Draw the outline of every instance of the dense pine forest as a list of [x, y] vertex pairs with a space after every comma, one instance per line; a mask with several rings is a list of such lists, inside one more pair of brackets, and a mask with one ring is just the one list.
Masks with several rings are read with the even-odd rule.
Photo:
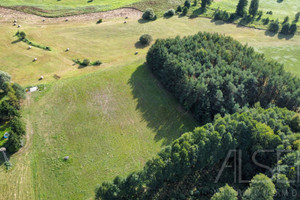
[[296, 111], [300, 104], [300, 80], [285, 72], [282, 65], [273, 61], [266, 60], [263, 54], [258, 54], [250, 47], [241, 44], [230, 37], [226, 37], [218, 34], [203, 33], [199, 33], [193, 36], [156, 41], [149, 51], [147, 57], [147, 63], [155, 75], [159, 80], [178, 100], [185, 109], [192, 112], [197, 120], [203, 123], [211, 121], [216, 114], [231, 114], [246, 106], [252, 107], [258, 101], [264, 109], [273, 104], [274, 105]]
[[[175, 96], [185, 110], [190, 111], [203, 126], [197, 128], [192, 132], [185, 133], [147, 163], [142, 171], [132, 173], [124, 179], [118, 176], [111, 182], [105, 182], [96, 190], [96, 199], [210, 199], [214, 200], [229, 199], [286, 199], [285, 195], [279, 194], [291, 194], [299, 189], [300, 185], [298, 179], [300, 140], [300, 118], [297, 112], [300, 105], [300, 80], [283, 70], [283, 65], [273, 61], [266, 60], [263, 54], [258, 54], [251, 48], [223, 35], [206, 33], [199, 33], [193, 36], [172, 39], [158, 40], [150, 49], [147, 56], [147, 64], [162, 85]], [[243, 152], [237, 164], [236, 159], [230, 152]], [[228, 165], [241, 169], [242, 173], [233, 175], [237, 171], [232, 168], [223, 168]], [[288, 195], [288, 199], [296, 199], [300, 197], [296, 195]], [[236, 175], [242, 180], [252, 180], [242, 183], [236, 180]]]

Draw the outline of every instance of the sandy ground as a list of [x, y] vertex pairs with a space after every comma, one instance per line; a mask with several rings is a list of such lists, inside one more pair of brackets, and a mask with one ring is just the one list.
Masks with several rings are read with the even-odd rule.
[[54, 18], [47, 18], [38, 16], [17, 11], [10, 9], [0, 7], [0, 22], [9, 22], [13, 23], [14, 20], [29, 21], [32, 23], [37, 22], [42, 22], [43, 20], [47, 23], [55, 23], [62, 22], [67, 20], [69, 21], [78, 22], [94, 20], [102, 19], [121, 18], [126, 18], [124, 17], [133, 18], [139, 18], [142, 16], [142, 12], [136, 9], [130, 8], [125, 8], [109, 11], [96, 13], [84, 14], [66, 17]]

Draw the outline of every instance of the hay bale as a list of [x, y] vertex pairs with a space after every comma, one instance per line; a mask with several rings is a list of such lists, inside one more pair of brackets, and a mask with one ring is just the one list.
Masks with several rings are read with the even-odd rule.
[[34, 58], [33, 60], [34, 62], [37, 61], [37, 58]]
[[17, 19], [16, 21], [15, 19], [13, 23], [17, 23]]
[[65, 156], [64, 159], [65, 161], [69, 160], [69, 156]]
[[66, 19], [65, 22], [66, 20], [66, 22], [70, 20]]
[[136, 51], [135, 54], [136, 56], [138, 53], [138, 51]]
[[128, 22], [124, 21], [124, 25], [125, 24]]
[[22, 25], [18, 25], [18, 28], [22, 27], [20, 26]]
[[32, 47], [33, 46], [29, 46], [28, 49], [31, 49]]
[[66, 51], [69, 51], [71, 49], [67, 48]]
[[128, 17], [125, 17], [125, 19], [128, 19]]
[[13, 26], [16, 26], [18, 24], [14, 23]]

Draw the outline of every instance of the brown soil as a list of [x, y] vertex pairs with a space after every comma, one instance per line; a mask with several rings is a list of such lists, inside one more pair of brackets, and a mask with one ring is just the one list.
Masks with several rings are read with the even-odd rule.
[[97, 20], [100, 19], [123, 18], [127, 17], [130, 18], [139, 18], [142, 16], [142, 12], [136, 9], [132, 8], [123, 8], [115, 10], [103, 12], [86, 14], [76, 15], [67, 17], [51, 18], [47, 18], [25, 13], [18, 11], [6, 8], [0, 7], [0, 22], [12, 22], [12, 24], [14, 20], [17, 20], [17, 24], [18, 24], [18, 20], [31, 22], [35, 22], [45, 20], [45, 23], [49, 23], [66, 22], [66, 20], [74, 22]]

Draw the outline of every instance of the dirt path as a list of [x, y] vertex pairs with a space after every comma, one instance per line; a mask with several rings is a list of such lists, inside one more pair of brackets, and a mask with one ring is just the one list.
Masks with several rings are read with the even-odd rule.
[[47, 18], [25, 13], [18, 11], [1, 7], [0, 8], [0, 22], [13, 22], [13, 20], [29, 21], [33, 23], [36, 22], [40, 22], [44, 20], [45, 20], [45, 23], [54, 23], [63, 22], [67, 20], [68, 18], [68, 21], [77, 21], [79, 22], [84, 21], [88, 21], [102, 19], [107, 19], [124, 17], [135, 18], [139, 18], [142, 16], [142, 12], [136, 9], [132, 8], [123, 8], [115, 10], [103, 12], [86, 14], [76, 15], [67, 17], [53, 18]]

